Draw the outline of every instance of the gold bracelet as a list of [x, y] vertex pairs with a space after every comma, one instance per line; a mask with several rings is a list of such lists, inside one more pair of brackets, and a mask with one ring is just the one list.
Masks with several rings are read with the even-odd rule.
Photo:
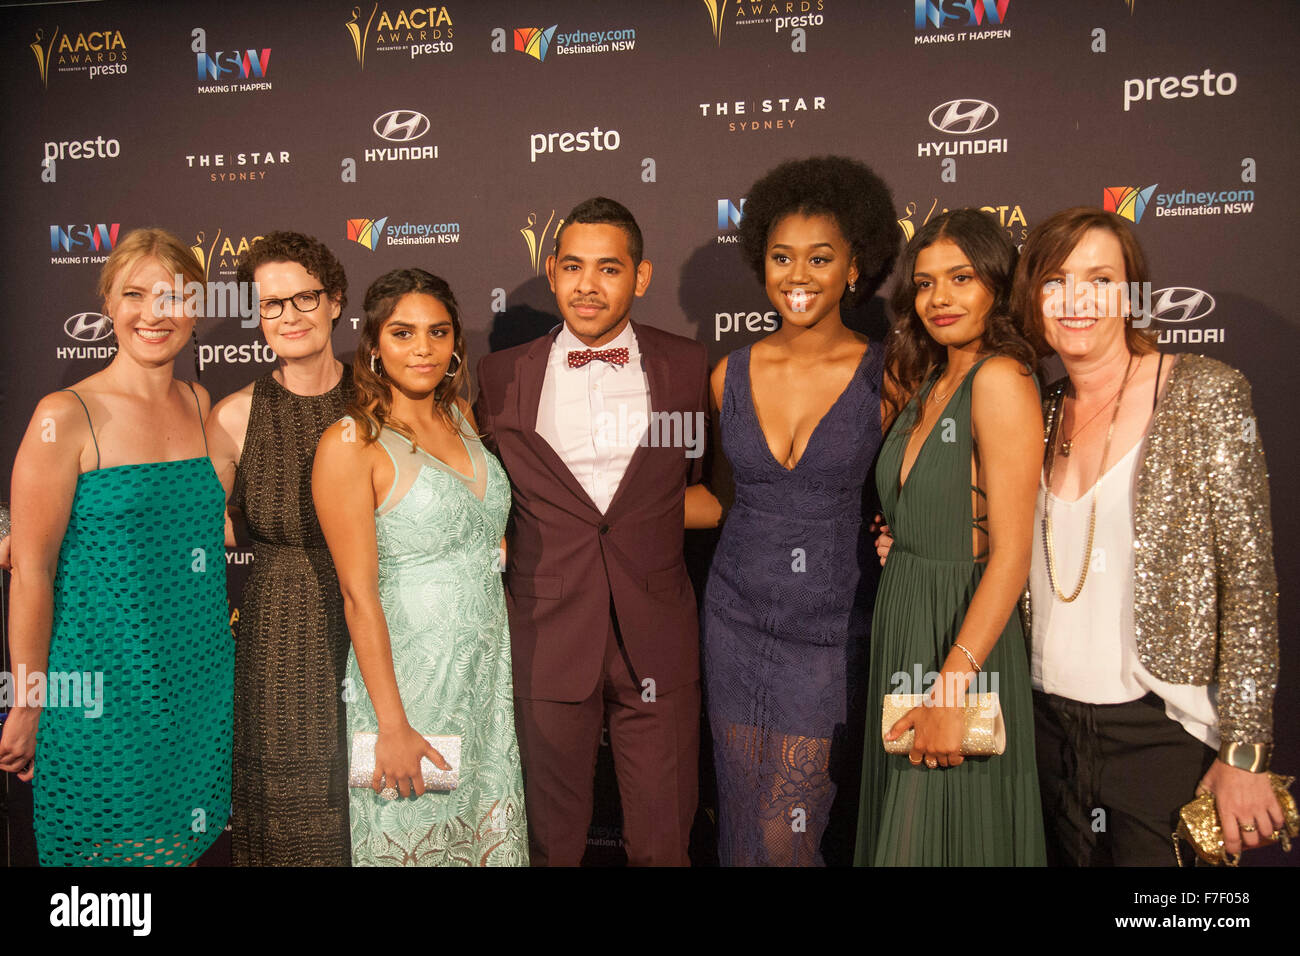
[[961, 651], [966, 657], [974, 670], [976, 674], [981, 673], [981, 669], [968, 649], [963, 646], [962, 644], [954, 642], [953, 647]]
[[1219, 751], [1219, 759], [1229, 766], [1255, 773], [1263, 773], [1267, 771], [1271, 761], [1272, 745], [1263, 743], [1244, 743], [1224, 742]]

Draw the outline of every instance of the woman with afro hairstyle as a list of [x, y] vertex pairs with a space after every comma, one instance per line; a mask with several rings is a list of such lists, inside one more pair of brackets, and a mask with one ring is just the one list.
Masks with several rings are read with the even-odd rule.
[[710, 568], [702, 613], [706, 689], [718, 784], [722, 865], [823, 865], [821, 844], [837, 789], [842, 784], [846, 732], [860, 730], [860, 677], [870, 620], [869, 533], [864, 517], [864, 485], [881, 441], [882, 347], [843, 324], [840, 303], [871, 295], [889, 272], [897, 252], [896, 216], [889, 189], [865, 164], [837, 156], [782, 163], [749, 189], [740, 229], [742, 250], [782, 320], [776, 332], [727, 356], [711, 374], [711, 389], [725, 453], [735, 477], [735, 497]]

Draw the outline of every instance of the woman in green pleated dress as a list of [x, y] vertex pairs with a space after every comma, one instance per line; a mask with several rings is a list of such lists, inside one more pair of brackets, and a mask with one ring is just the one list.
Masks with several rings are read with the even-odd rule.
[[[893, 421], [877, 462], [877, 479], [887, 536], [880, 549], [888, 557], [880, 583], [872, 631], [867, 737], [856, 861], [858, 865], [1043, 865], [1044, 841], [1034, 753], [1031, 696], [1025, 644], [1015, 607], [1028, 573], [1035, 492], [1042, 460], [1041, 414], [1034, 376], [1035, 357], [1007, 310], [1016, 252], [994, 219], [976, 210], [955, 210], [928, 222], [908, 245], [893, 303], [897, 319], [885, 363], [885, 422]], [[1001, 755], [963, 758], [961, 704], [967, 693], [998, 692], [1007, 732], [1007, 748]], [[883, 748], [881, 718], [884, 697], [892, 693], [927, 694], [926, 705], [914, 708], [884, 733], [888, 741], [912, 733], [911, 752], [890, 755]]]

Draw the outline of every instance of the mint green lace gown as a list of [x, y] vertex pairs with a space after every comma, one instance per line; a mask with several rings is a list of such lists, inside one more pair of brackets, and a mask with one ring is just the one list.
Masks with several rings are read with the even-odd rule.
[[[524, 795], [514, 721], [509, 634], [498, 553], [511, 502], [508, 480], [499, 462], [474, 438], [464, 438], [474, 473], [462, 475], [386, 428], [377, 440], [394, 461], [395, 484], [376, 512], [380, 599], [389, 632], [398, 687], [409, 724], [422, 735], [461, 735], [461, 776], [457, 789], [386, 801], [370, 789], [351, 787], [349, 802], [353, 865], [362, 866], [526, 866], [528, 861]], [[353, 651], [349, 651], [345, 689], [349, 746], [354, 733], [377, 731], [376, 716]]]

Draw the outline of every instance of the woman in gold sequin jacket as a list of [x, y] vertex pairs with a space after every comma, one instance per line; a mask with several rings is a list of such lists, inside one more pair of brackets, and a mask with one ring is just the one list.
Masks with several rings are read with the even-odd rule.
[[1055, 214], [1030, 232], [1018, 267], [1013, 307], [1042, 351], [1059, 355], [1068, 376], [1045, 391], [1046, 457], [1035, 517], [1036, 536], [1028, 597], [1037, 748], [1051, 863], [1073, 865], [1172, 865], [1171, 836], [1180, 806], [1207, 789], [1215, 794], [1228, 852], [1256, 845], [1283, 825], [1266, 773], [1272, 744], [1272, 707], [1278, 672], [1276, 592], [1266, 466], [1245, 377], [1221, 362], [1197, 355], [1161, 356], [1140, 307], [1147, 277], [1145, 259], [1125, 219], [1084, 206]]

